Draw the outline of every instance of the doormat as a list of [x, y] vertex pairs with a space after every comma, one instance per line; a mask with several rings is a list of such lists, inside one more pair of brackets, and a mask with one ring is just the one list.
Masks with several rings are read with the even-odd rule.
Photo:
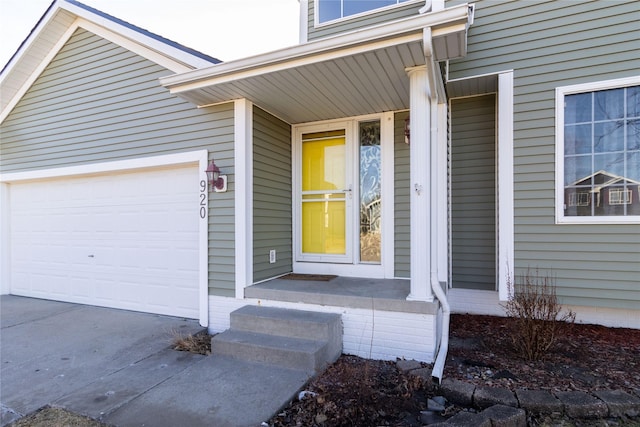
[[279, 279], [292, 280], [318, 281], [325, 281], [327, 282], [337, 277], [336, 275], [329, 275], [307, 274], [299, 274], [291, 273], [281, 277]]

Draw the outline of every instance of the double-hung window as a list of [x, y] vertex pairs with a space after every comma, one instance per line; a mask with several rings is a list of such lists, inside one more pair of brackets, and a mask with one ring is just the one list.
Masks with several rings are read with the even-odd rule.
[[368, 12], [377, 9], [393, 6], [413, 0], [315, 0], [316, 4], [316, 17], [317, 23], [322, 24], [327, 22]]
[[556, 89], [556, 215], [559, 222], [627, 222], [640, 220], [640, 76], [597, 83], [560, 87]]

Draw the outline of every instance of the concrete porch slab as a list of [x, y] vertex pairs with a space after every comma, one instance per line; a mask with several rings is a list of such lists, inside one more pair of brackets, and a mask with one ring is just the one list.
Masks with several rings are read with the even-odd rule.
[[278, 278], [245, 288], [245, 297], [249, 298], [340, 307], [344, 307], [426, 314], [437, 314], [438, 302], [406, 301], [410, 291], [410, 280], [358, 278], [338, 276], [329, 281], [293, 280]]

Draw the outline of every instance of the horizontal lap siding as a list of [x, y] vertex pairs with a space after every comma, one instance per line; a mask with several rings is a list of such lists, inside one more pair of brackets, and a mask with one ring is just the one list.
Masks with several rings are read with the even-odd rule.
[[496, 290], [496, 228], [495, 219], [496, 215], [495, 134], [495, 94], [451, 100], [451, 205], [452, 287], [457, 288]]
[[[292, 212], [291, 129], [290, 125], [254, 106], [253, 113], [254, 120], [253, 151], [253, 277], [255, 282], [281, 275], [292, 271]], [[272, 248], [276, 250], [276, 263], [269, 264], [269, 252]]]
[[405, 144], [404, 129], [404, 122], [409, 116], [409, 112], [401, 112], [394, 115], [394, 168], [395, 172], [394, 183], [394, 214], [395, 228], [394, 232], [395, 250], [395, 277], [410, 278], [410, 211], [409, 188], [410, 172], [409, 145]]
[[[1, 136], [1, 149], [0, 166], [3, 173], [71, 166], [207, 149], [225, 174], [230, 176], [229, 188], [233, 190], [234, 121], [232, 104], [201, 109], [172, 95], [160, 85], [158, 79], [172, 72], [92, 33], [81, 29], [75, 32], [0, 126]], [[211, 294], [232, 295], [235, 287], [234, 266], [234, 230], [233, 191], [212, 195], [209, 213], [209, 283]]]
[[[537, 2], [514, 1], [508, 2], [477, 1], [474, 25], [469, 30], [467, 58], [450, 62], [450, 79], [514, 69], [515, 266], [517, 271], [538, 267], [541, 273], [556, 277], [558, 293], [564, 303], [619, 308], [638, 308], [640, 301], [640, 227], [636, 224], [583, 225], [555, 224], [555, 87], [640, 75], [640, 4], [636, 1], [587, 1], [583, 2], [561, 1]], [[448, 7], [460, 2], [447, 2]]]
[[417, 15], [420, 8], [424, 6], [424, 2], [409, 2], [409, 4], [402, 4], [395, 7], [354, 18], [347, 18], [337, 23], [322, 25], [315, 27], [315, 14], [316, 0], [309, 0], [308, 17], [308, 39], [309, 41], [332, 36], [383, 23], [392, 21]]

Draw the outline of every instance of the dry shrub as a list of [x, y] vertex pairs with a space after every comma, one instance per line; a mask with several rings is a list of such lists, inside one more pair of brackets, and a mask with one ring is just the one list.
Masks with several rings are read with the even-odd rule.
[[562, 307], [557, 301], [555, 280], [549, 275], [540, 276], [537, 268], [534, 273], [528, 268], [526, 273], [516, 279], [515, 287], [511, 276], [507, 281], [510, 297], [504, 307], [508, 316], [514, 319], [515, 325], [511, 332], [511, 338], [514, 348], [518, 355], [528, 361], [536, 361], [544, 359], [555, 342], [560, 328], [567, 323], [574, 323], [576, 314], [570, 310], [563, 313]]
[[184, 335], [178, 332], [172, 332], [172, 349], [179, 351], [185, 351], [197, 354], [208, 355], [211, 353], [211, 340], [212, 336], [204, 332], [193, 335], [192, 334]]

